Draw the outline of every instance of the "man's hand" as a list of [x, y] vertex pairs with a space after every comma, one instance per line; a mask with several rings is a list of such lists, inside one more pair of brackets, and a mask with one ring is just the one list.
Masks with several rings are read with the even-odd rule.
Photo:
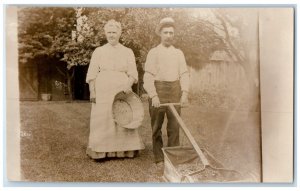
[[188, 106], [189, 102], [188, 104], [188, 93], [184, 91], [183, 90], [180, 102], [182, 107], [184, 107]]
[[152, 106], [157, 108], [160, 107], [160, 101], [158, 97], [159, 96], [154, 96], [152, 99]]

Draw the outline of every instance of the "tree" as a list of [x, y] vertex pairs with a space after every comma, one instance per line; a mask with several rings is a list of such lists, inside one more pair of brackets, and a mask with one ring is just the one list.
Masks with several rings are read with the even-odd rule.
[[[19, 50], [19, 62], [24, 64], [24, 63], [42, 58], [61, 60], [66, 61], [63, 59], [66, 51], [70, 51], [70, 47], [77, 50], [77, 46], [72, 46], [71, 32], [75, 27], [75, 23], [76, 19], [75, 14], [76, 13], [74, 8], [69, 8], [49, 7], [45, 8], [41, 7], [29, 7], [20, 9], [18, 13], [18, 22], [19, 26], [18, 30]], [[66, 76], [72, 77], [67, 69], [67, 74], [61, 71], [63, 75], [68, 75]], [[62, 62], [69, 69], [70, 69], [68, 62]], [[72, 90], [69, 90], [70, 99], [72, 99]]]
[[249, 102], [252, 102], [251, 110], [255, 111], [259, 110], [259, 69], [259, 48], [258, 19], [258, 11], [251, 9], [214, 9], [213, 12], [215, 16], [219, 22], [219, 29], [223, 32], [223, 36], [222, 40], [227, 45], [225, 49], [231, 57], [237, 61], [243, 68], [245, 72], [248, 81], [249, 91]]
[[110, 19], [114, 19], [122, 23], [123, 31], [120, 41], [126, 46], [130, 47], [134, 51], [136, 58], [140, 81], [142, 84], [143, 74], [143, 64], [150, 49], [159, 44], [160, 38], [155, 33], [155, 29], [161, 18], [168, 17], [173, 17], [178, 27], [176, 29], [176, 42], [175, 46], [181, 49], [185, 54], [188, 65], [196, 69], [200, 69], [203, 64], [208, 62], [211, 51], [212, 52], [219, 49], [224, 49], [225, 44], [223, 42], [221, 36], [213, 30], [213, 26], [207, 21], [203, 19], [193, 17], [190, 13], [190, 9], [176, 8], [178, 9], [170, 8], [129, 8], [107, 9], [85, 8], [83, 12], [87, 17], [87, 21], [94, 32], [95, 43], [101, 44], [107, 42], [103, 40], [104, 36], [103, 27], [106, 21]]
[[[21, 9], [19, 13], [19, 50], [21, 63], [43, 56], [59, 60], [66, 64], [67, 74], [59, 70], [67, 78], [69, 95], [71, 100], [73, 93], [71, 81], [74, 75], [74, 66], [81, 65], [88, 65], [91, 55], [95, 48], [107, 43], [103, 28], [106, 22], [111, 19], [121, 22], [123, 30], [120, 41], [126, 46], [132, 49], [136, 57], [139, 74], [139, 81], [142, 81], [143, 72], [143, 64], [150, 49], [157, 45], [160, 41], [159, 37], [155, 34], [155, 29], [159, 21], [164, 17], [173, 17], [176, 23], [176, 42], [175, 46], [179, 48], [184, 52], [188, 65], [195, 69], [201, 69], [202, 66], [209, 61], [211, 53], [217, 50], [226, 50], [232, 57], [236, 58], [243, 67], [248, 75], [249, 82], [254, 80], [253, 65], [249, 59], [246, 41], [248, 33], [244, 26], [243, 17], [239, 21], [231, 11], [223, 12], [217, 9], [196, 10], [197, 13], [201, 12], [209, 12], [213, 13], [210, 19], [194, 14], [195, 9], [187, 8], [96, 8], [88, 7], [84, 8], [34, 7]], [[243, 37], [231, 35], [231, 29], [237, 29]]]

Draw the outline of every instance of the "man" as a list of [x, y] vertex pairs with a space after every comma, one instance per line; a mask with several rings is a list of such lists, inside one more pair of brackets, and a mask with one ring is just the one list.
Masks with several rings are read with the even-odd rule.
[[[167, 127], [168, 143], [166, 144], [170, 147], [179, 145], [179, 126], [175, 118], [169, 110], [165, 107], [160, 107], [160, 103], [173, 103], [180, 102], [182, 106], [188, 104], [189, 71], [188, 72], [184, 55], [182, 51], [173, 46], [175, 25], [173, 18], [163, 18], [160, 22], [156, 29], [156, 34], [160, 36], [161, 42], [158, 46], [150, 50], [147, 56], [145, 66], [144, 83], [144, 87], [149, 96], [149, 110], [151, 118], [152, 134], [153, 149], [155, 161], [156, 164], [161, 165], [164, 159], [162, 151], [163, 143], [161, 130], [165, 114], [167, 115], [168, 122]], [[180, 115], [180, 106], [175, 106], [176, 110]]]

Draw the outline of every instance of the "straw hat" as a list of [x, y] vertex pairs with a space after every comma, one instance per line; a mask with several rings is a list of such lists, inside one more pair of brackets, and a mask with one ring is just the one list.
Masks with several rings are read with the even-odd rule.
[[131, 92], [127, 94], [123, 92], [120, 92], [115, 96], [112, 108], [114, 120], [117, 126], [122, 127], [129, 129], [135, 129], [141, 126], [144, 116], [144, 109], [143, 104], [139, 97], [135, 93]]
[[175, 28], [175, 24], [174, 20], [170, 17], [168, 17], [161, 19], [161, 20], [156, 28], [155, 33], [158, 35], [160, 35], [160, 32], [162, 28], [166, 26], [170, 26]]

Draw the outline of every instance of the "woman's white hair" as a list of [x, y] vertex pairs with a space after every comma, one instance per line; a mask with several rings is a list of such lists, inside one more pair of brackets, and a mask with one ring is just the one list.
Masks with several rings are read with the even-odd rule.
[[104, 28], [105, 32], [109, 29], [108, 28], [112, 27], [116, 27], [119, 31], [121, 34], [122, 28], [120, 22], [118, 22], [113, 19], [111, 20], [110, 20], [105, 24]]

